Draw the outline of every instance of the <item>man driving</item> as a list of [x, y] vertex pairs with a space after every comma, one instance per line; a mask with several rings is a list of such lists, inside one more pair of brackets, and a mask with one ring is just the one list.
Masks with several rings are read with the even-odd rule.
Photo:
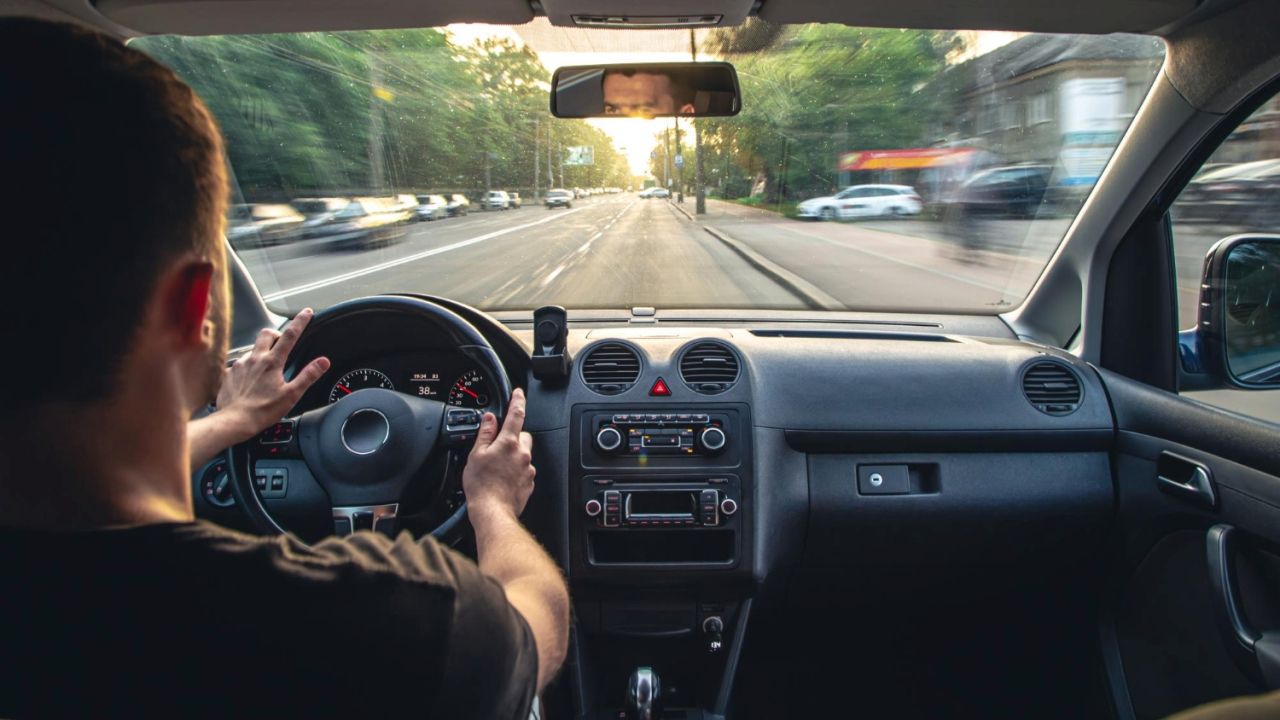
[[649, 117], [678, 114], [693, 114], [695, 110], [691, 91], [674, 81], [669, 73], [663, 72], [610, 70], [604, 73], [602, 84], [605, 115]]
[[[486, 413], [462, 478], [479, 557], [476, 563], [433, 541], [361, 532], [308, 546], [289, 536], [266, 538], [243, 535], [194, 519], [190, 475], [193, 450], [206, 455], [263, 418], [278, 417], [328, 366], [318, 359], [287, 383], [281, 367], [311, 314], [260, 336], [254, 350], [231, 374], [220, 412], [194, 427], [200, 448], [192, 448], [187, 419], [219, 393], [228, 345], [230, 304], [223, 222], [229, 192], [220, 133], [204, 104], [170, 70], [110, 38], [71, 26], [31, 20], [0, 19], [0, 57], [7, 110], [0, 116], [0, 154], [11, 177], [8, 261], [23, 274], [4, 285], [4, 335], [13, 343], [4, 355], [8, 394], [0, 418], [0, 557], [5, 558], [6, 588], [0, 595], [0, 644], [8, 660], [0, 681], [0, 716], [349, 716], [405, 714], [442, 718], [525, 718], [536, 694], [555, 675], [566, 654], [569, 600], [559, 569], [517, 519], [533, 489], [532, 438], [522, 431], [526, 400], [516, 389], [503, 425]], [[78, 189], [75, 210], [63, 206], [67, 187]]]

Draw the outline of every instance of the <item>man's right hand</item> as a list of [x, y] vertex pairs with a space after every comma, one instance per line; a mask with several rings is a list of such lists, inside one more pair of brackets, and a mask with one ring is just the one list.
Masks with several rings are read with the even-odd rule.
[[503, 425], [499, 430], [496, 418], [492, 413], [485, 413], [462, 477], [462, 485], [471, 513], [476, 514], [498, 511], [519, 517], [534, 488], [535, 470], [531, 463], [532, 435], [522, 431], [526, 410], [526, 401], [523, 391], [517, 388], [512, 395]]

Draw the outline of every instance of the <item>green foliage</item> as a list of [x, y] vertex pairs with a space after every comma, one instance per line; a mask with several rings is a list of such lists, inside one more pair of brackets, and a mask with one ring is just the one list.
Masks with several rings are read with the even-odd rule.
[[[132, 44], [171, 67], [197, 90], [222, 126], [231, 167], [246, 201], [284, 200], [305, 195], [432, 191], [477, 193], [487, 188], [531, 190], [536, 184], [548, 188], [548, 163], [554, 165], [554, 185], [591, 187], [628, 184], [627, 162], [604, 133], [582, 121], [552, 119], [546, 111], [548, 73], [532, 52], [503, 40], [484, 40], [470, 47], [456, 47], [440, 29], [191, 38], [171, 36], [146, 38]], [[594, 145], [595, 166], [559, 168], [564, 147]]]
[[743, 94], [743, 112], [734, 118], [699, 120], [708, 186], [721, 188], [726, 197], [746, 195], [763, 179], [770, 200], [810, 196], [831, 191], [837, 186], [836, 158], [840, 151], [910, 147], [929, 144], [928, 128], [956, 103], [947, 93], [921, 91], [928, 82], [940, 74], [959, 41], [954, 33], [932, 31], [858, 28], [833, 25], [775, 27], [756, 22], [713, 34], [706, 44], [710, 50], [726, 55], [737, 67]]

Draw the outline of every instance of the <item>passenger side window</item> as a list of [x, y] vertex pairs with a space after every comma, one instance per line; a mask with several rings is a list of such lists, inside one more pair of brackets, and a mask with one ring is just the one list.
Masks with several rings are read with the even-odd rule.
[[[1178, 197], [1171, 210], [1173, 251], [1176, 276], [1178, 325], [1182, 330], [1196, 325], [1201, 280], [1206, 252], [1220, 239], [1237, 234], [1280, 234], [1280, 95], [1266, 103], [1244, 120], [1204, 164]], [[1184, 391], [1185, 396], [1228, 410], [1280, 424], [1280, 390], [1229, 390]]]

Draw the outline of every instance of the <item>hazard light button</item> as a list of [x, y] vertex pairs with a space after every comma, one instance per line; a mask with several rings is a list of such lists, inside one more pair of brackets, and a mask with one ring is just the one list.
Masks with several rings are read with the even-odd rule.
[[671, 396], [671, 390], [663, 378], [658, 377], [648, 392], [650, 396]]

